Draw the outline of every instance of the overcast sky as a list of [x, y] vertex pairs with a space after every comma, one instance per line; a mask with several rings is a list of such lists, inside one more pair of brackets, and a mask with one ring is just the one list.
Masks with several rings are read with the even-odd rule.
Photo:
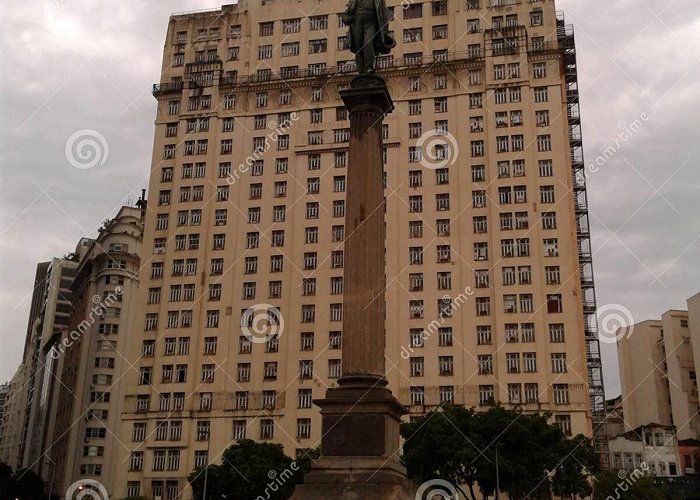
[[[95, 237], [97, 227], [126, 201], [134, 202], [148, 181], [156, 103], [150, 93], [152, 83], [158, 81], [168, 16], [172, 12], [218, 7], [219, 1], [154, 1], [25, 0], [0, 6], [0, 49], [3, 77], [0, 81], [0, 155], [2, 182], [0, 188], [0, 306], [3, 314], [0, 326], [0, 381], [11, 378], [21, 358], [36, 262], [71, 252], [80, 236]], [[700, 147], [696, 119], [700, 113], [700, 8], [695, 0], [669, 0], [661, 3], [642, 0], [559, 0], [558, 7], [576, 27], [586, 160], [591, 164], [611, 146], [617, 151], [588, 177], [598, 305], [619, 304], [630, 311], [634, 321], [655, 317], [669, 308], [685, 308], [685, 299], [700, 291], [700, 177], [697, 172]], [[103, 136], [109, 150], [104, 164], [85, 170], [74, 168], [66, 159], [65, 144], [75, 131], [94, 129]], [[619, 393], [616, 354], [608, 344], [604, 357], [609, 398]], [[637, 119], [644, 125], [626, 141], [618, 136]]]

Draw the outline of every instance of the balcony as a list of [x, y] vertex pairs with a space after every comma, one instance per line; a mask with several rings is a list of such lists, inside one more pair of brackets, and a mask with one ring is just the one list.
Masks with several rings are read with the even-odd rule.
[[[228, 86], [235, 85], [242, 86], [274, 83], [278, 84], [283, 81], [287, 83], [291, 80], [302, 80], [311, 78], [323, 80], [327, 80], [337, 76], [344, 76], [356, 71], [355, 65], [353, 61], [340, 63], [336, 66], [330, 66], [322, 68], [298, 69], [292, 77], [278, 73], [270, 73], [263, 75], [252, 74], [239, 77], [233, 80], [225, 76], [220, 78], [219, 84]], [[484, 59], [483, 52], [465, 51], [460, 51], [443, 54], [425, 55], [418, 57], [406, 58], [380, 57], [377, 62], [380, 71], [389, 73], [393, 71], [411, 68], [421, 68], [428, 69], [433, 66], [438, 70], [443, 70], [445, 66], [481, 61]]]
[[596, 305], [595, 301], [591, 300], [584, 300], [586, 299], [582, 300], [582, 305], [584, 313], [585, 314], [592, 314], [596, 313]]
[[167, 82], [158, 84], [154, 84], [152, 92], [154, 97], [157, 97], [165, 95], [176, 94], [181, 93], [184, 87], [183, 81], [176, 81], [174, 82]]

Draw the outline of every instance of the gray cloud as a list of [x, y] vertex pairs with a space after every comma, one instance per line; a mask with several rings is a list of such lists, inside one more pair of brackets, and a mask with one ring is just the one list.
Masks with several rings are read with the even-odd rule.
[[[10, 378], [21, 356], [35, 263], [68, 253], [81, 236], [94, 236], [100, 223], [129, 198], [134, 201], [147, 182], [156, 104], [150, 94], [150, 85], [159, 80], [163, 42], [170, 12], [218, 7], [221, 2], [203, 1], [138, 2], [134, 0], [111, 2], [28, 0], [6, 8], [0, 42], [3, 66], [7, 68], [0, 83], [3, 118], [0, 135], [3, 147], [1, 196], [0, 301], [4, 314], [0, 335], [4, 347], [0, 353], [0, 380]], [[645, 113], [649, 118], [642, 129], [588, 179], [598, 304], [621, 303], [631, 310], [636, 321], [657, 316], [668, 308], [683, 308], [685, 299], [700, 290], [700, 217], [700, 177], [696, 174], [700, 143], [697, 139], [696, 113], [700, 106], [700, 65], [700, 13], [694, 0], [678, 0], [657, 4], [643, 0], [559, 0], [558, 5], [576, 27], [586, 160], [591, 163], [618, 137], [620, 121], [629, 124]], [[74, 169], [65, 158], [64, 145], [70, 135], [81, 129], [96, 129], [106, 138], [110, 152], [106, 164], [87, 170]], [[604, 346], [606, 384], [610, 397], [619, 392], [615, 346]]]

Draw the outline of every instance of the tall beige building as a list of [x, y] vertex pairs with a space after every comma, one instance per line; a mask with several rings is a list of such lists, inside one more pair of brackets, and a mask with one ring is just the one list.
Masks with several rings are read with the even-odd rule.
[[75, 270], [75, 279], [71, 285], [72, 311], [66, 332], [53, 347], [50, 357], [62, 360], [61, 381], [57, 388], [59, 395], [51, 443], [46, 452], [52, 468], [44, 477], [49, 490], [62, 495], [72, 483], [82, 478], [97, 478], [109, 491], [113, 491], [114, 470], [121, 464], [116, 463], [122, 444], [115, 438], [120, 416], [118, 405], [123, 372], [128, 372], [128, 364], [119, 351], [132, 331], [129, 321], [134, 317], [139, 285], [138, 274], [141, 250], [145, 204], [142, 199], [138, 207], [125, 206], [101, 228], [97, 238], [90, 241]]
[[[119, 350], [134, 368], [123, 374], [120, 439], [130, 450], [121, 447], [112, 495], [175, 499], [180, 492], [189, 499], [186, 478], [194, 468], [215, 461], [231, 441], [245, 437], [282, 443], [288, 455], [319, 444], [321, 419], [311, 400], [322, 396], [341, 374], [344, 212], [349, 122], [337, 92], [348, 86], [355, 65], [339, 15], [345, 0], [311, 1], [251, 0], [213, 10], [172, 15], [168, 26], [161, 81], [153, 87], [158, 104], [137, 315]], [[607, 458], [604, 397], [594, 314], [595, 309], [572, 30], [550, 1], [442, 0], [422, 3], [390, 1], [397, 48], [379, 63], [397, 108], [385, 121], [387, 257], [387, 362], [390, 387], [414, 417], [449, 402], [483, 409], [494, 401], [531, 411], [549, 411], [568, 434], [597, 432], [596, 446]]]
[[670, 310], [661, 315], [661, 320], [644, 321], [623, 329], [618, 336], [618, 356], [621, 378], [622, 400], [626, 430], [653, 423], [667, 426], [675, 426], [678, 440], [700, 440], [700, 400], [698, 396], [697, 376], [700, 360], [700, 293], [687, 300], [688, 311]]

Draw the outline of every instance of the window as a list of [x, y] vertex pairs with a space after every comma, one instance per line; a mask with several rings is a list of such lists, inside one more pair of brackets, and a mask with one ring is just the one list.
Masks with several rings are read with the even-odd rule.
[[553, 396], [553, 400], [554, 404], [560, 405], [564, 405], [569, 404], [569, 389], [568, 384], [553, 384], [552, 389]]
[[552, 147], [551, 136], [551, 135], [547, 134], [543, 135], [537, 135], [537, 147], [539, 152], [551, 151]]
[[494, 385], [479, 385], [479, 405], [486, 405], [494, 403]]
[[480, 325], [476, 327], [477, 339], [477, 345], [490, 345], [492, 336], [491, 327], [487, 325]]
[[557, 225], [556, 212], [542, 212], [542, 228], [546, 230], [556, 229]]
[[408, 362], [410, 369], [410, 373], [411, 377], [422, 377], [424, 373], [425, 365], [424, 358], [420, 357], [413, 357], [408, 360]]
[[420, 386], [410, 387], [410, 405], [421, 405], [425, 404], [425, 392], [424, 387]]
[[530, 13], [530, 22], [531, 26], [542, 26], [543, 24], [543, 14], [542, 10], [535, 10]]
[[438, 359], [439, 374], [442, 376], [450, 376], [454, 374], [454, 365], [452, 356], [439, 356]]
[[313, 16], [309, 17], [309, 31], [320, 31], [328, 29], [328, 15], [320, 15], [318, 16]]
[[535, 103], [543, 103], [548, 101], [548, 87], [535, 87], [534, 90], [534, 99]]
[[327, 39], [318, 39], [316, 40], [309, 40], [309, 49], [308, 47], [309, 54], [314, 54], [323, 53], [327, 51]]
[[328, 379], [336, 379], [340, 378], [341, 374], [341, 359], [328, 359]]
[[552, 373], [565, 373], [567, 370], [566, 353], [551, 353], [551, 367]]

